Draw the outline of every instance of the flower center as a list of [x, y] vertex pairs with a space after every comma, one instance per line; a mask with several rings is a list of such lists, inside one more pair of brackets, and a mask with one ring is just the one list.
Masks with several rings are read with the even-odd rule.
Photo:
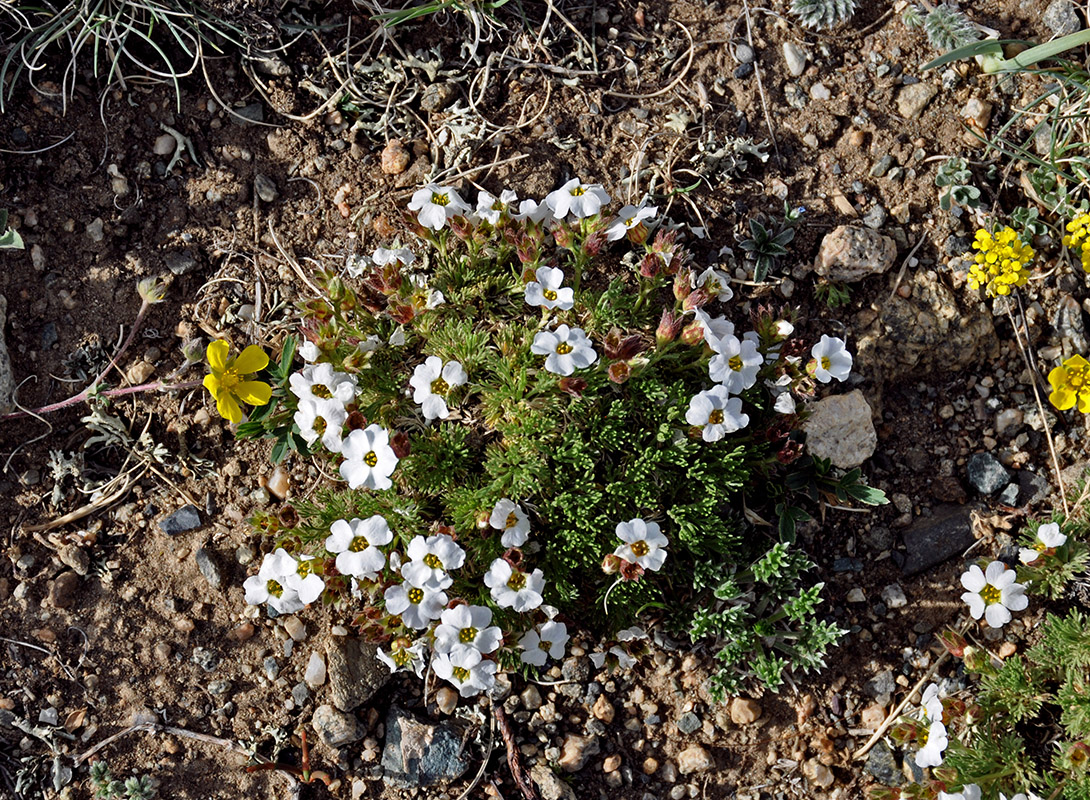
[[542, 639], [539, 642], [538, 647], [540, 650], [548, 652], [552, 645], [552, 643], [546, 640]]
[[470, 671], [464, 668], [456, 666], [452, 666], [452, 676], [460, 683], [466, 682], [470, 677]]
[[450, 200], [449, 195], [436, 192], [433, 192], [431, 196], [431, 203], [437, 205], [445, 207], [449, 204]]
[[987, 605], [999, 603], [1001, 599], [1001, 590], [990, 584], [987, 584], [980, 592], [981, 597]]
[[323, 417], [315, 417], [312, 427], [315, 432], [320, 435], [324, 434], [327, 429], [327, 424]]
[[444, 395], [449, 391], [450, 387], [448, 383], [442, 378], [438, 378], [431, 383], [430, 388], [431, 392], [436, 395]]
[[281, 598], [283, 593], [283, 588], [281, 584], [274, 580], [271, 579], [267, 581], [266, 588], [268, 594], [277, 598]]
[[377, 454], [372, 450], [365, 454], [363, 458], [363, 462], [369, 467], [373, 468], [377, 465], [378, 461]]
[[429, 553], [424, 556], [423, 561], [430, 569], [443, 569], [443, 564], [439, 557], [432, 553]]
[[391, 653], [391, 658], [398, 667], [406, 667], [412, 662], [412, 654], [406, 649], [399, 648], [393, 650]]
[[631, 544], [631, 550], [636, 557], [642, 557], [647, 555], [650, 551], [650, 547], [645, 540], [640, 540]]
[[822, 369], [828, 371], [831, 366], [831, 358], [825, 356], [820, 359], [820, 362]]
[[519, 571], [515, 570], [507, 582], [507, 587], [516, 592], [522, 590], [526, 584], [526, 578], [525, 574]]
[[362, 552], [370, 545], [366, 538], [362, 537], [354, 537], [349, 545], [348, 550], [351, 552]]
[[565, 342], [562, 342], [557, 345], [556, 349], [556, 353], [561, 355], [565, 355], [571, 353], [573, 349], [571, 345]]
[[506, 207], [502, 200], [496, 199], [490, 207], [493, 211], [504, 211]]
[[713, 409], [710, 413], [708, 419], [708, 424], [713, 425], [718, 425], [723, 423], [724, 417], [723, 411], [719, 409]]
[[304, 561], [300, 561], [297, 568], [297, 574], [302, 577], [306, 577], [313, 573], [316, 560], [314, 559]]
[[639, 221], [637, 217], [631, 217], [623, 221], [625, 225], [628, 228], [635, 226]]
[[518, 518], [513, 510], [507, 517], [504, 524], [504, 528], [513, 528], [518, 522]]
[[739, 355], [735, 355], [728, 360], [728, 364], [731, 370], [736, 371], [740, 371], [743, 367], [743, 363], [741, 358]]
[[549, 301], [555, 301], [558, 296], [557, 292], [551, 289], [544, 289], [543, 294], [544, 298]]
[[583, 196], [587, 190], [584, 187], [580, 186], [571, 190], [570, 194], [574, 197]]
[[474, 627], [468, 627], [461, 630], [459, 634], [459, 641], [464, 644], [469, 644], [474, 641], [478, 634], [478, 629]]
[[929, 736], [930, 728], [925, 728], [918, 734], [918, 744], [921, 749], [925, 747], [927, 743]]
[[424, 598], [424, 593], [422, 589], [415, 587], [412, 588], [407, 591], [407, 598], [411, 604], [417, 605], [421, 603]]
[[1068, 379], [1071, 387], [1076, 388], [1081, 387], [1086, 381], [1086, 371], [1082, 369], [1076, 370], [1068, 370]]
[[220, 383], [222, 389], [229, 391], [238, 385], [241, 381], [240, 375], [234, 367], [227, 369], [221, 374]]
[[325, 384], [314, 383], [311, 387], [311, 393], [315, 396], [322, 399], [331, 399], [333, 395], [330, 389]]

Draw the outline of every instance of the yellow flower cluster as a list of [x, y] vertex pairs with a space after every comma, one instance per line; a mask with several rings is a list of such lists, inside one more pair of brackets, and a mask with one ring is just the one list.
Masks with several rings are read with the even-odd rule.
[[1090, 223], [1090, 214], [1084, 214], [1069, 222], [1066, 226], [1067, 235], [1062, 238], [1063, 245], [1079, 249], [1082, 266], [1085, 271], [1090, 272]]
[[1079, 412], [1090, 413], [1090, 362], [1078, 354], [1066, 359], [1063, 363], [1050, 371], [1048, 379], [1053, 390], [1049, 397], [1050, 403], [1059, 410], [1067, 410], [1077, 405]]
[[976, 290], [983, 286], [989, 296], [1009, 295], [1014, 287], [1022, 286], [1028, 281], [1029, 271], [1026, 266], [1034, 257], [1034, 250], [1028, 245], [1023, 244], [1014, 230], [1009, 227], [1003, 227], [994, 235], [983, 229], [977, 231], [973, 248], [980, 251], [974, 258], [975, 263], [969, 269], [968, 282], [971, 289]]

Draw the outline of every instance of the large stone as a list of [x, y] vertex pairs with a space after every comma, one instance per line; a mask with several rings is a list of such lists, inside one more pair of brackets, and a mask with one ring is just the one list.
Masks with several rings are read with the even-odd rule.
[[810, 406], [811, 415], [802, 426], [807, 438], [807, 448], [812, 455], [829, 460], [836, 467], [846, 469], [857, 467], [873, 454], [877, 445], [877, 435], [871, 417], [871, 409], [861, 391], [855, 390], [848, 394], [830, 396]]
[[938, 88], [930, 83], [920, 82], [903, 87], [896, 98], [899, 114], [906, 119], [914, 119], [918, 117], [938, 92]]
[[931, 517], [919, 517], [903, 534], [908, 555], [902, 568], [906, 575], [911, 576], [927, 570], [964, 551], [976, 541], [971, 530], [970, 514], [971, 507], [948, 504], [933, 507]]
[[813, 269], [818, 275], [834, 281], [855, 282], [872, 275], [884, 273], [895, 263], [898, 247], [893, 239], [877, 232], [863, 227], [843, 225], [837, 227], [823, 238]]
[[174, 535], [200, 527], [201, 523], [199, 509], [194, 505], [188, 503], [158, 523], [161, 530], [168, 535]]
[[420, 721], [396, 706], [392, 706], [386, 722], [386, 742], [381, 761], [386, 784], [399, 788], [420, 787], [455, 780], [467, 771], [470, 765], [469, 755], [463, 746], [462, 729], [451, 722], [436, 724]]
[[569, 734], [564, 741], [561, 755], [558, 762], [559, 766], [566, 772], [573, 773], [582, 769], [590, 758], [600, 752], [600, 746], [597, 737], [593, 735], [583, 736], [575, 734]]
[[58, 575], [51, 585], [50, 598], [55, 608], [62, 609], [70, 607], [74, 602], [76, 593], [80, 584], [80, 577], [74, 571], [64, 571]]
[[338, 747], [361, 740], [367, 732], [365, 728], [354, 715], [341, 712], [329, 705], [322, 705], [315, 709], [311, 723], [318, 736], [323, 743], [332, 747]]
[[991, 453], [986, 452], [973, 454], [969, 459], [967, 465], [968, 481], [980, 494], [988, 495], [992, 494], [1007, 486], [1011, 479], [1010, 474], [999, 460]]
[[709, 751], [700, 744], [692, 744], [677, 755], [678, 772], [682, 775], [686, 775], [708, 771], [715, 767], [714, 759]]
[[869, 753], [864, 770], [884, 785], [894, 787], [902, 785], [904, 780], [890, 747], [884, 741], [879, 740]]
[[327, 669], [331, 703], [342, 711], [351, 711], [368, 701], [389, 681], [390, 671], [377, 657], [378, 645], [350, 637], [334, 637], [327, 650]]
[[544, 764], [537, 764], [530, 771], [530, 777], [540, 792], [542, 800], [577, 800], [577, 796], [571, 786], [563, 780]]
[[14, 380], [12, 366], [10, 357], [4, 336], [4, 330], [6, 325], [7, 303], [5, 296], [0, 295], [0, 414], [7, 413], [14, 409], [13, 399], [14, 389]]
[[1082, 26], [1076, 11], [1074, 0], [1053, 0], [1042, 15], [1042, 22], [1058, 37], [1068, 35], [1079, 31]]

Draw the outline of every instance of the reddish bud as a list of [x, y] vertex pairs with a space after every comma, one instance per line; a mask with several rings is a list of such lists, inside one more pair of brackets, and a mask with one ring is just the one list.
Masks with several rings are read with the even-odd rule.
[[704, 330], [702, 324], [698, 321], [694, 320], [686, 325], [682, 331], [681, 336], [682, 343], [691, 346], [697, 345], [703, 343], [704, 339]]
[[965, 649], [968, 645], [967, 640], [959, 633], [951, 629], [946, 629], [938, 635], [939, 640], [949, 653], [957, 658], [964, 658]]
[[677, 300], [682, 301], [686, 299], [692, 291], [688, 274], [686, 271], [678, 271], [673, 282], [673, 294]]
[[660, 255], [655, 253], [647, 253], [641, 260], [639, 266], [639, 271], [640, 275], [646, 278], [654, 278], [661, 272], [664, 265], [663, 261]]
[[619, 571], [622, 580], [627, 581], [633, 581], [638, 580], [644, 575], [644, 568], [637, 563], [627, 561], [622, 559]]
[[701, 288], [689, 294], [683, 301], [683, 311], [686, 312], [700, 308], [710, 302], [711, 297], [705, 289]]
[[573, 240], [572, 232], [569, 226], [565, 223], [561, 223], [557, 227], [553, 229], [552, 233], [557, 245], [568, 249], [571, 245]]
[[430, 240], [432, 239], [432, 233], [430, 230], [419, 223], [416, 213], [405, 210], [402, 214], [402, 220], [406, 227], [415, 235], [419, 238]]
[[677, 234], [676, 230], [666, 231], [660, 229], [656, 235], [652, 247], [652, 252], [672, 252], [676, 243], [677, 238]]
[[582, 397], [587, 387], [587, 383], [583, 378], [567, 377], [560, 379], [559, 388], [563, 391], [578, 399]]
[[676, 339], [680, 332], [684, 322], [684, 318], [668, 309], [664, 309], [656, 332], [656, 343], [661, 346]]
[[280, 523], [283, 528], [288, 529], [295, 527], [300, 521], [300, 517], [296, 509], [291, 504], [285, 504], [278, 510], [278, 518]]
[[626, 235], [630, 242], [636, 245], [641, 245], [645, 243], [649, 236], [649, 231], [642, 221], [628, 229]]
[[333, 316], [333, 311], [323, 299], [319, 298], [314, 298], [304, 302], [303, 307], [304, 316], [308, 317], [309, 319], [321, 322], [330, 320]]
[[1085, 742], [1077, 742], [1068, 750], [1067, 757], [1073, 768], [1078, 770], [1085, 769], [1090, 761], [1090, 749]]
[[387, 310], [391, 318], [402, 324], [407, 324], [411, 322], [415, 316], [415, 311], [411, 305], [391, 301]]
[[604, 231], [597, 231], [588, 236], [584, 243], [584, 251], [590, 255], [598, 255], [606, 242], [606, 237]]
[[631, 369], [627, 363], [619, 361], [611, 364], [608, 370], [608, 374], [609, 380], [616, 384], [623, 384], [631, 377]]
[[611, 553], [605, 556], [601, 565], [604, 573], [612, 575], [620, 571], [622, 563], [626, 563], [620, 557]]
[[801, 442], [793, 440], [787, 440], [777, 453], [776, 458], [778, 462], [785, 465], [789, 465], [799, 458], [804, 454], [804, 447]]
[[362, 430], [366, 428], [368, 424], [368, 421], [365, 415], [361, 412], [357, 410], [352, 410], [347, 416], [346, 423], [349, 431], [356, 430]]
[[455, 236], [464, 241], [472, 238], [474, 231], [474, 227], [466, 217], [460, 215], [454, 217], [449, 220], [450, 227]]
[[411, 451], [409, 439], [408, 435], [404, 432], [398, 431], [393, 434], [390, 438], [390, 447], [398, 458], [402, 459], [408, 456]]

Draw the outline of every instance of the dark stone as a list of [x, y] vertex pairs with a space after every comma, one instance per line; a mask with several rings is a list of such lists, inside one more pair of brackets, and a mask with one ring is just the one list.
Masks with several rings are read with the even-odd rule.
[[933, 508], [931, 518], [920, 517], [904, 532], [903, 536], [907, 551], [907, 557], [902, 568], [905, 574], [909, 576], [925, 571], [962, 552], [976, 541], [971, 532], [970, 517], [971, 507], [956, 505], [941, 505]]
[[1050, 487], [1049, 481], [1034, 472], [1023, 470], [1018, 473], [1019, 495], [1019, 504], [1024, 506], [1033, 505], [1047, 498]]
[[573, 656], [565, 659], [562, 665], [562, 675], [564, 680], [582, 682], [589, 680], [591, 673], [591, 664], [587, 658]]
[[386, 741], [381, 762], [384, 772], [384, 779], [387, 784], [399, 788], [422, 787], [455, 780], [465, 773], [471, 764], [469, 754], [463, 747], [463, 731], [452, 722], [439, 723], [421, 722], [398, 707], [392, 705], [386, 723]]
[[700, 719], [694, 712], [686, 712], [677, 720], [677, 727], [680, 733], [684, 735], [689, 735], [701, 728], [702, 724]]
[[206, 672], [212, 672], [218, 667], [222, 659], [218, 654], [204, 647], [195, 647], [190, 660]]
[[200, 547], [194, 555], [198, 568], [213, 589], [220, 589], [222, 585], [222, 577], [220, 569], [216, 561], [210, 552], [206, 548]]
[[968, 481], [980, 494], [991, 495], [1008, 484], [1011, 478], [1010, 474], [998, 459], [990, 453], [976, 453], [970, 457], [967, 465]]
[[754, 73], [755, 69], [754, 64], [747, 62], [739, 65], [734, 71], [734, 78], [743, 79], [747, 78]]
[[836, 559], [833, 564], [833, 572], [846, 572], [850, 571], [861, 572], [863, 568], [863, 564], [861, 559], [855, 558], [842, 557]]
[[1016, 506], [1020, 489], [1018, 483], [1012, 482], [1002, 491], [998, 498], [998, 501], [1003, 504], [1010, 506]]
[[884, 741], [879, 740], [869, 753], [865, 767], [865, 771], [886, 786], [896, 787], [902, 785], [904, 780], [891, 750]]
[[348, 637], [334, 637], [327, 651], [327, 670], [332, 704], [341, 711], [351, 711], [369, 701], [390, 680], [390, 671], [377, 657], [379, 645]]
[[169, 516], [159, 522], [160, 529], [166, 534], [171, 536], [197, 528], [202, 524], [198, 508], [194, 505], [189, 504], [179, 509]]
[[[264, 109], [261, 103], [256, 102], [235, 110], [231, 118], [234, 123], [242, 125], [246, 125], [256, 123], [260, 123], [264, 121]], [[240, 121], [239, 117], [243, 117]]]
[[446, 107], [454, 99], [455, 91], [454, 85], [447, 83], [433, 83], [426, 87], [421, 98], [420, 106], [422, 110], [429, 112], [435, 112], [440, 111]]
[[66, 570], [58, 575], [52, 585], [50, 595], [54, 607], [61, 609], [70, 607], [74, 601], [74, 596], [79, 587], [80, 578], [74, 571]]
[[56, 324], [52, 322], [48, 322], [42, 327], [40, 335], [41, 349], [48, 349], [58, 341], [58, 336]]

